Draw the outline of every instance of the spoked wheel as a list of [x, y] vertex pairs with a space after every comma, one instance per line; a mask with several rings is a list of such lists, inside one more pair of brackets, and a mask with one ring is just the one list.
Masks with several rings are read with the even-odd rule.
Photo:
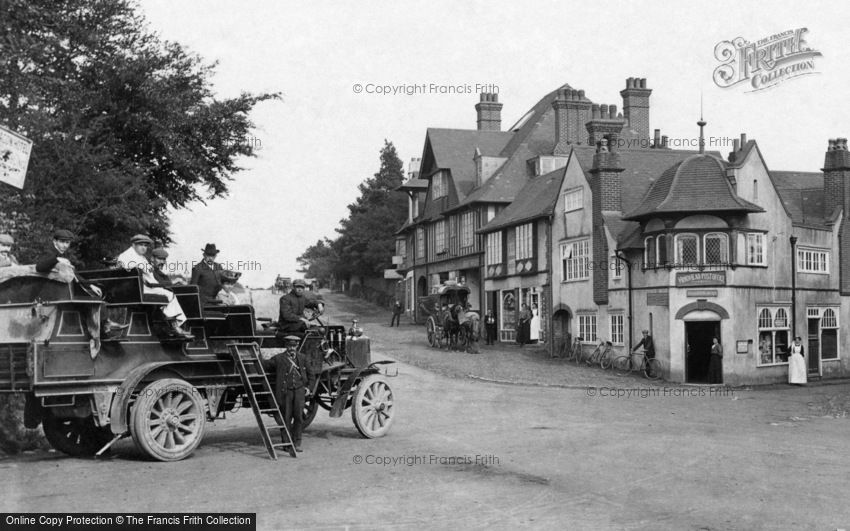
[[196, 389], [184, 380], [170, 378], [154, 381], [141, 391], [131, 412], [131, 434], [138, 447], [144, 452], [155, 459], [162, 461], [176, 461], [188, 457], [200, 443], [204, 433], [206, 417], [202, 400]]
[[659, 379], [662, 375], [662, 365], [657, 359], [651, 358], [646, 360], [644, 371], [645, 375], [648, 379], [655, 380]]
[[305, 404], [302, 415], [302, 429], [306, 429], [314, 420], [318, 410], [319, 403], [315, 396], [306, 399]]
[[377, 374], [367, 376], [361, 381], [354, 396], [351, 409], [353, 422], [360, 433], [367, 438], [376, 438], [385, 435], [391, 426], [394, 416], [394, 399], [392, 390], [384, 377]]
[[113, 438], [110, 430], [106, 428], [100, 428], [95, 425], [93, 417], [79, 418], [63, 418], [57, 417], [48, 409], [45, 413], [42, 423], [45, 436], [53, 448], [70, 456], [77, 457], [91, 457]]
[[628, 356], [619, 356], [613, 360], [613, 364], [612, 364], [614, 372], [619, 376], [624, 376], [628, 375], [631, 371], [631, 358]]
[[434, 320], [433, 317], [430, 317], [427, 322], [426, 326], [427, 334], [427, 338], [430, 346], [437, 348], [441, 348], [441, 340], [442, 330], [438, 329]]
[[612, 356], [610, 352], [605, 352], [602, 356], [600, 360], [600, 365], [603, 370], [606, 370], [612, 366], [613, 360]]

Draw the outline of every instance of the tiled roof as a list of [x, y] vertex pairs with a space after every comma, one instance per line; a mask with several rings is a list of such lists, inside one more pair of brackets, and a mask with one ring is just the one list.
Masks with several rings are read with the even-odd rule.
[[790, 214], [793, 222], [816, 225], [823, 225], [833, 217], [833, 213], [824, 211], [823, 173], [817, 172], [771, 171], [770, 176], [783, 203]]
[[528, 117], [504, 147], [499, 155], [509, 159], [493, 176], [467, 196], [461, 205], [471, 204], [477, 202], [510, 203], [528, 180], [527, 161], [539, 155], [552, 155], [555, 143], [555, 117], [552, 105], [560, 88], [572, 88], [566, 84], [545, 96], [527, 113]]
[[492, 232], [501, 228], [521, 223], [552, 214], [559, 195], [559, 191], [567, 168], [561, 168], [541, 176], [532, 178], [528, 182], [516, 196], [513, 202], [505, 208], [487, 224], [478, 231], [482, 233]]
[[[626, 220], [638, 220], [645, 217], [663, 213], [692, 212], [763, 212], [762, 208], [737, 196], [732, 188], [726, 175], [724, 162], [720, 158], [707, 154], [697, 154], [677, 163], [666, 170], [650, 188], [637, 207], [630, 211], [624, 206]], [[623, 197], [628, 197], [624, 189]]]
[[504, 146], [513, 136], [511, 132], [449, 129], [438, 129], [428, 128], [427, 135], [435, 159], [436, 167], [451, 170], [452, 176], [459, 193], [459, 199], [466, 196], [475, 185], [477, 178], [475, 164], [473, 158], [476, 148], [484, 155], [498, 156]]

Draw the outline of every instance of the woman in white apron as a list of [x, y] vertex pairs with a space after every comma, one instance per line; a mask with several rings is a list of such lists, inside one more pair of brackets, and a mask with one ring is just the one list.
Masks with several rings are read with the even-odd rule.
[[801, 338], [797, 335], [790, 347], [789, 366], [789, 384], [804, 385], [807, 381], [807, 370], [804, 355], [804, 348], [801, 342]]

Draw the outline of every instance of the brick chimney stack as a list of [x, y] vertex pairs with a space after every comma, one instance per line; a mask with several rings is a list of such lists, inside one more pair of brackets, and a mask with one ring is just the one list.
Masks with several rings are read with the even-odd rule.
[[584, 136], [582, 126], [590, 119], [591, 101], [585, 97], [585, 90], [574, 90], [567, 87], [563, 87], [557, 90], [557, 95], [552, 104], [555, 111], [555, 145], [553, 155], [565, 155], [569, 153], [571, 144], [581, 144]]
[[501, 131], [501, 110], [503, 106], [498, 100], [498, 94], [494, 93], [481, 93], [479, 103], [474, 106], [477, 112], [477, 129], [480, 131]]
[[591, 119], [585, 123], [585, 127], [588, 134], [588, 141], [589, 145], [594, 145], [598, 147], [600, 142], [603, 138], [607, 139], [607, 146], [609, 151], [616, 151], [619, 146], [619, 141], [624, 123], [623, 118], [617, 116], [617, 110], [615, 105], [600, 105], [592, 104], [591, 109]]
[[850, 295], [850, 217], [850, 182], [850, 151], [848, 151], [846, 138], [829, 139], [823, 171], [824, 175], [824, 199], [825, 215], [832, 216], [837, 208], [843, 208], [843, 218], [839, 232], [839, 289], [841, 295]]
[[[622, 173], [624, 169], [621, 163], [620, 156], [616, 149], [616, 142], [609, 147], [609, 139], [602, 137], [597, 146], [597, 151], [594, 156], [590, 183], [592, 198], [592, 205], [593, 261], [597, 264], [604, 264], [610, 259], [610, 255], [605, 230], [603, 212], [622, 212]], [[608, 267], [594, 269], [592, 283], [594, 303], [602, 305], [608, 303]], [[620, 127], [623, 121], [619, 121]]]
[[638, 134], [638, 139], [648, 142], [650, 138], [649, 115], [650, 106], [649, 101], [652, 90], [646, 88], [646, 78], [628, 78], [626, 81], [626, 88], [620, 92], [623, 99], [623, 106], [624, 116], [629, 127]]

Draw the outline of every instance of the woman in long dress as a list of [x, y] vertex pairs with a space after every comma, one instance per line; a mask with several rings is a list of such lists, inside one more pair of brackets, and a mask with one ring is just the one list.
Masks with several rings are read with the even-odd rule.
[[789, 365], [789, 384], [802, 385], [807, 382], [807, 372], [804, 354], [804, 348], [801, 342], [801, 338], [798, 335], [794, 340], [790, 348]]
[[708, 383], [713, 384], [719, 384], [723, 383], [722, 374], [722, 365], [723, 349], [717, 338], [713, 337], [712, 339], [713, 343], [711, 347], [708, 369]]

